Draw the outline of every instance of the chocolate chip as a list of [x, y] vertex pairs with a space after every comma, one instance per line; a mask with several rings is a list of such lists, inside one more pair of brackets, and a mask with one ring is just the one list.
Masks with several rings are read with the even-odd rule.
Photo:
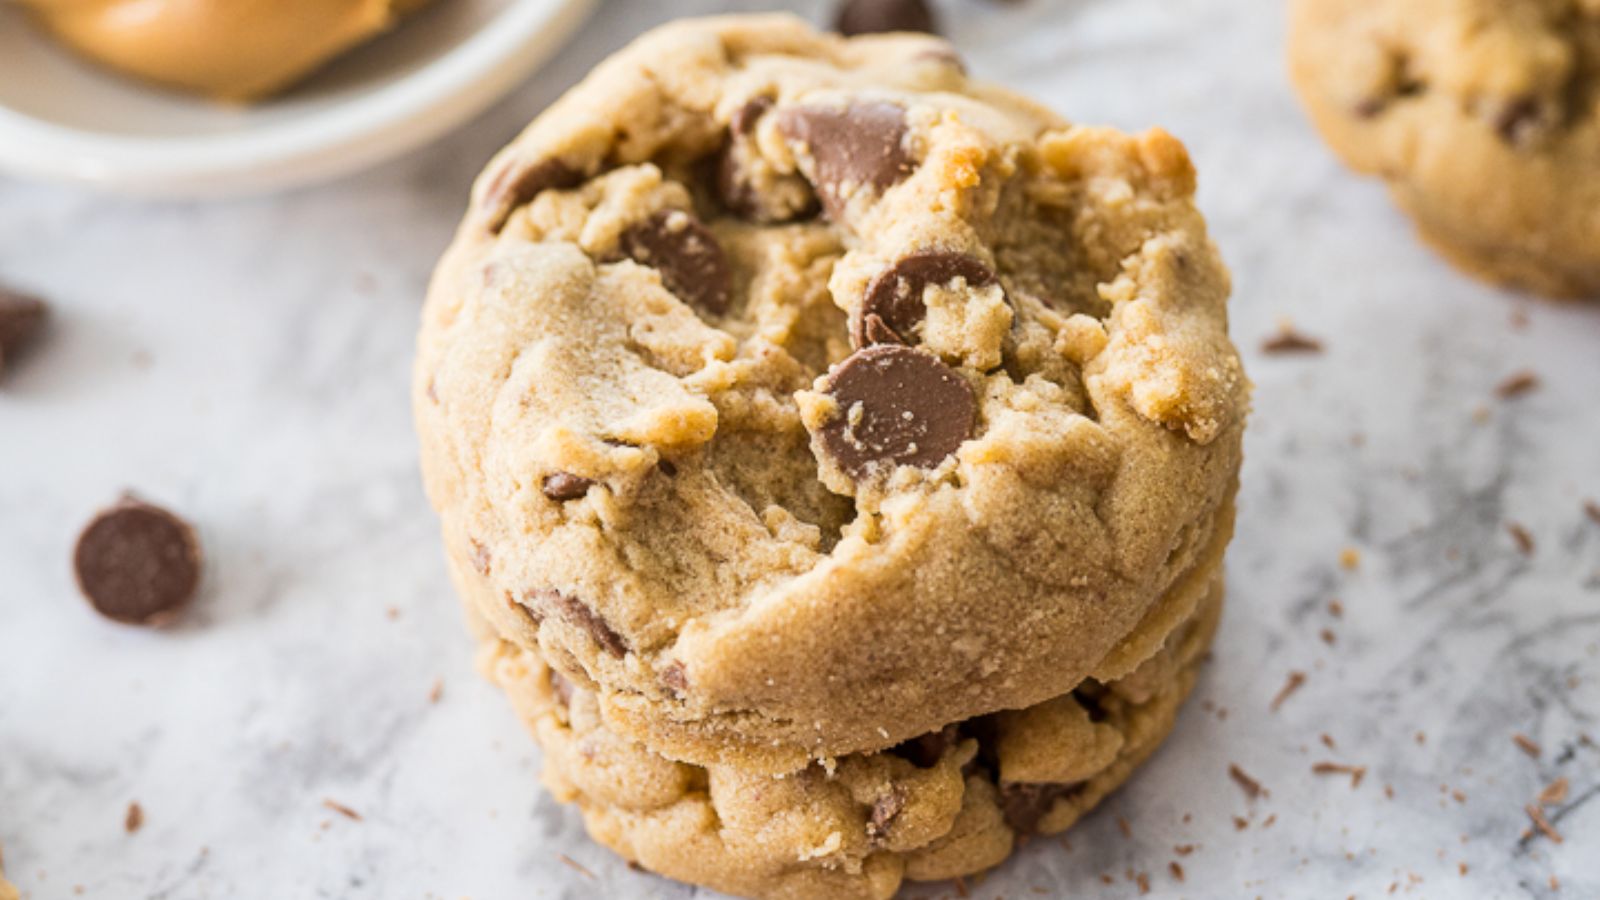
[[836, 221], [842, 219], [850, 199], [859, 189], [868, 188], [880, 192], [898, 182], [912, 171], [914, 163], [905, 147], [907, 130], [904, 110], [895, 104], [884, 102], [862, 102], [839, 108], [802, 106], [786, 108], [780, 112], [779, 129], [789, 140], [805, 145], [813, 161], [812, 181], [817, 188], [828, 216]]
[[97, 515], [80, 534], [74, 553], [74, 566], [79, 588], [100, 614], [126, 624], [157, 625], [171, 619], [194, 596], [200, 580], [202, 561], [199, 543], [190, 525], [170, 512], [130, 496]]
[[624, 639], [607, 624], [596, 612], [580, 601], [554, 590], [529, 591], [524, 602], [531, 607], [541, 608], [555, 612], [574, 626], [584, 629], [602, 649], [614, 656], [622, 658], [629, 650]]
[[1544, 122], [1544, 109], [1537, 97], [1525, 96], [1510, 101], [1495, 117], [1494, 126], [1497, 132], [1505, 142], [1515, 145], [1520, 144], [1534, 136]]
[[826, 392], [837, 402], [837, 414], [820, 429], [821, 447], [844, 470], [859, 481], [884, 464], [935, 468], [970, 436], [977, 408], [971, 388], [958, 374], [929, 352], [891, 344], [878, 344], [857, 351], [836, 367], [827, 380]]
[[563, 472], [559, 472], [545, 477], [542, 483], [542, 492], [547, 498], [559, 502], [580, 499], [586, 495], [589, 488], [594, 484], [593, 480]]
[[836, 30], [847, 36], [891, 32], [910, 32], [937, 33], [937, 26], [931, 9], [925, 0], [847, 0], [840, 7], [836, 21]]
[[485, 202], [490, 214], [490, 230], [497, 233], [514, 209], [530, 202], [541, 192], [551, 189], [565, 189], [574, 187], [583, 181], [584, 175], [559, 158], [546, 158], [530, 164], [523, 160], [514, 160], [496, 175], [486, 192]]
[[563, 706], [569, 706], [575, 689], [570, 681], [552, 667], [549, 671], [549, 678], [551, 689], [559, 703]]
[[746, 102], [735, 112], [730, 121], [730, 130], [734, 135], [747, 136], [753, 131], [761, 116], [773, 107], [775, 101], [770, 96], [757, 96]]
[[4, 367], [6, 358], [18, 350], [39, 331], [47, 317], [48, 309], [43, 300], [0, 286], [0, 370]]
[[960, 733], [956, 725], [949, 725], [940, 730], [921, 735], [907, 740], [891, 748], [887, 752], [905, 759], [919, 768], [927, 769], [937, 765], [948, 748], [957, 741]]
[[[923, 294], [926, 287], [946, 285], [961, 278], [972, 288], [982, 288], [995, 282], [994, 272], [984, 262], [968, 254], [945, 251], [926, 251], [903, 258], [874, 278], [866, 290], [860, 311], [853, 322], [852, 339], [858, 347], [878, 343], [899, 343], [908, 340], [927, 314]], [[885, 340], [884, 328], [888, 329], [895, 339]], [[881, 324], [875, 329], [871, 320], [876, 316]]]
[[1008, 825], [1019, 834], [1034, 834], [1039, 823], [1053, 808], [1058, 800], [1075, 792], [1079, 786], [1075, 784], [1033, 783], [1005, 783], [1000, 786], [1000, 800], [1004, 817]]
[[731, 272], [722, 249], [714, 235], [690, 213], [680, 210], [660, 210], [640, 223], [635, 224], [622, 233], [619, 244], [622, 253], [637, 262], [657, 269], [666, 288], [681, 299], [709, 313], [719, 315], [726, 311], [731, 295]]
[[678, 470], [677, 466], [665, 457], [658, 458], [657, 466], [658, 470], [668, 477], [674, 477], [678, 474]]
[[491, 574], [492, 560], [491, 554], [487, 547], [474, 539], [469, 539], [472, 552], [471, 560], [474, 568], [480, 575], [487, 576]]
[[866, 827], [869, 838], [880, 838], [886, 834], [890, 823], [905, 807], [905, 797], [902, 788], [895, 786], [890, 788], [889, 792], [874, 799]]
[[681, 696], [687, 693], [689, 684], [686, 668], [681, 661], [674, 660], [662, 669], [660, 676], [662, 683], [675, 693]]

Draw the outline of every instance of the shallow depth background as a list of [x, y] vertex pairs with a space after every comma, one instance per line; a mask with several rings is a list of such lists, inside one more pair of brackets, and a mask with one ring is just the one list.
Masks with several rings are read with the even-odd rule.
[[[366, 175], [276, 198], [214, 205], [135, 203], [0, 179], [0, 279], [54, 300], [53, 332], [10, 367], [0, 388], [0, 846], [25, 897], [687, 898], [695, 891], [637, 872], [583, 837], [578, 815], [539, 792], [537, 752], [494, 689], [477, 677], [417, 475], [407, 396], [413, 332], [428, 273], [462, 211], [470, 178], [495, 149], [606, 53], [660, 19], [722, 8], [721, 3], [612, 0], [538, 79], [452, 138]], [[1064, 893], [1101, 897], [1164, 896], [1600, 896], [1600, 749], [1582, 736], [1600, 734], [1600, 524], [1584, 517], [1584, 498], [1600, 499], [1600, 307], [1533, 302], [1464, 280], [1419, 246], [1378, 185], [1345, 173], [1315, 137], [1285, 83], [1280, 3], [1260, 0], [942, 0], [945, 27], [978, 76], [1025, 90], [1081, 122], [1168, 129], [1187, 142], [1201, 171], [1201, 204], [1236, 275], [1233, 328], [1257, 387], [1226, 616], [1211, 665], [1171, 740], [1139, 777], [1060, 843], [1041, 839], [969, 891], [982, 898]], [[68, 558], [79, 525], [127, 487], [197, 522], [209, 556], [208, 581], [193, 613], [176, 632], [149, 632], [101, 622], [75, 594]], [[1568, 800], [1547, 810], [1566, 843], [1528, 837], [1524, 805], [1558, 775], [1571, 779]], [[1322, 356], [1264, 356], [1259, 347], [1285, 317], [1327, 344]], [[1522, 368], [1537, 372], [1541, 386], [1516, 400], [1496, 398], [1495, 385]], [[1271, 792], [1251, 802], [1226, 773], [1234, 762]], [[1311, 772], [1325, 760], [1367, 766], [1363, 781]], [[1308, 677], [1274, 714], [1269, 708], [1292, 669]], [[123, 832], [129, 801], [145, 810], [143, 830]], [[1506, 528], [1525, 525], [1536, 547], [1522, 554]], [[1512, 744], [1519, 731], [1543, 746], [1536, 760]], [[799, 4], [814, 22], [827, 21], [829, 3]], [[323, 806], [329, 798], [360, 813], [356, 822]], [[1360, 551], [1356, 569], [1340, 566], [1344, 548]]]

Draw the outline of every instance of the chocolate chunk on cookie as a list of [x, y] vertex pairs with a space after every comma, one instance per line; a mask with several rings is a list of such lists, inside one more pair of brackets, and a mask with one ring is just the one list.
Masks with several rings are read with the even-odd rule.
[[861, 307], [852, 323], [852, 338], [857, 347], [871, 344], [911, 342], [913, 332], [927, 315], [923, 294], [926, 287], [948, 285], [960, 279], [974, 289], [995, 283], [995, 274], [984, 262], [968, 254], [936, 250], [918, 253], [904, 258], [879, 275], [868, 285]]
[[681, 299], [705, 312], [716, 315], [726, 312], [731, 296], [731, 271], [720, 244], [712, 233], [691, 214], [682, 210], [668, 209], [659, 211], [624, 231], [620, 238], [620, 252], [636, 262], [657, 269], [666, 288]]
[[1077, 785], [1042, 783], [1006, 783], [1001, 786], [1000, 798], [1005, 821], [1017, 834], [1035, 834], [1042, 819], [1050, 813], [1058, 800], [1069, 795], [1076, 789]]
[[558, 158], [546, 158], [530, 164], [515, 162], [505, 167], [495, 176], [486, 192], [485, 208], [490, 214], [489, 230], [498, 232], [512, 210], [531, 201], [545, 190], [571, 188], [581, 183], [584, 177], [582, 172]]
[[3, 371], [7, 358], [19, 350], [40, 331], [48, 315], [48, 307], [39, 298], [0, 286], [0, 371]]
[[812, 159], [811, 180], [817, 189], [829, 218], [842, 221], [852, 197], [863, 188], [879, 193], [906, 177], [916, 165], [905, 145], [907, 134], [905, 110], [896, 104], [879, 101], [859, 101], [840, 108], [797, 106], [779, 112], [779, 129], [787, 139], [803, 146]]
[[583, 498], [594, 483], [592, 480], [564, 472], [559, 472], [545, 477], [542, 483], [542, 492], [547, 498], [559, 502]]
[[860, 481], [886, 466], [910, 465], [922, 468], [936, 468], [971, 435], [977, 405], [970, 386], [959, 375], [929, 352], [885, 343], [859, 350], [838, 366], [827, 379], [826, 392], [837, 404], [837, 412], [820, 430], [821, 447], [840, 468]]
[[847, 36], [891, 32], [918, 32], [937, 34], [938, 30], [932, 10], [926, 0], [847, 0], [840, 7], [836, 20], [836, 30]]
[[730, 119], [728, 137], [714, 161], [713, 183], [720, 203], [736, 216], [748, 221], [764, 223], [781, 223], [814, 216], [819, 205], [817, 196], [808, 183], [798, 175], [779, 172], [762, 159], [753, 142], [755, 129], [760, 120], [776, 103], [770, 96], [760, 95], [744, 103]]
[[549, 611], [559, 615], [569, 623], [587, 632], [597, 645], [613, 656], [622, 657], [629, 651], [625, 641], [597, 612], [581, 601], [554, 590], [538, 590], [527, 593], [524, 604], [537, 611]]
[[157, 625], [171, 619], [193, 598], [199, 583], [203, 563], [199, 543], [192, 528], [173, 513], [130, 496], [97, 515], [80, 534], [74, 553], [74, 566], [79, 588], [100, 614], [126, 624]]

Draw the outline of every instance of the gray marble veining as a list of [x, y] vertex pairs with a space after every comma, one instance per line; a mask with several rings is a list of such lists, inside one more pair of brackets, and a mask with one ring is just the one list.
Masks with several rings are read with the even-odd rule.
[[[24, 897], [159, 898], [686, 898], [694, 891], [632, 870], [584, 838], [579, 817], [538, 790], [538, 754], [495, 691], [477, 677], [417, 479], [406, 391], [415, 319], [429, 269], [453, 229], [474, 171], [521, 125], [604, 54], [650, 23], [723, 5], [614, 0], [537, 79], [465, 129], [430, 148], [355, 178], [275, 197], [217, 204], [140, 203], [0, 179], [0, 278], [53, 298], [58, 316], [49, 338], [8, 372], [0, 396], [0, 846]], [[1129, 786], [1070, 834], [1070, 849], [1042, 839], [970, 890], [975, 897], [1138, 896], [1140, 875], [1162, 897], [1445, 897], [1600, 897], [1600, 750], [1583, 736], [1600, 734], [1600, 532], [1581, 504], [1600, 497], [1600, 307], [1540, 303], [1466, 281], [1420, 247], [1379, 186], [1343, 171], [1301, 117], [1283, 76], [1282, 9], [1274, 0], [945, 0], [945, 22], [977, 73], [1030, 92], [1081, 121], [1168, 129], [1188, 142], [1201, 172], [1201, 204], [1236, 275], [1233, 328], [1257, 387], [1226, 616], [1210, 667], [1170, 742]], [[71, 540], [90, 512], [129, 486], [197, 521], [209, 555], [209, 576], [195, 613], [174, 632], [150, 633], [100, 622], [75, 595], [68, 564]], [[1283, 316], [1327, 343], [1320, 356], [1264, 356], [1258, 348]], [[1525, 805], [1554, 778], [1570, 779], [1568, 799], [1547, 809], [1565, 843], [1529, 836]], [[1494, 386], [1525, 367], [1541, 376], [1536, 391], [1503, 401]], [[1235, 763], [1270, 791], [1251, 802], [1226, 773]], [[1364, 779], [1313, 773], [1318, 761], [1366, 766]], [[1533, 553], [1521, 553], [1506, 527], [1515, 521], [1534, 537]], [[123, 832], [128, 802], [145, 809], [144, 828]], [[1306, 683], [1271, 711], [1291, 670]], [[1511, 742], [1517, 732], [1543, 746], [1535, 760]], [[356, 822], [323, 805], [328, 799], [359, 812]]]

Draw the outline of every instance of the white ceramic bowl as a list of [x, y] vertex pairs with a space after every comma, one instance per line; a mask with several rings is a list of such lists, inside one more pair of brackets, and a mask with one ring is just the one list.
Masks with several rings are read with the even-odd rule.
[[289, 93], [256, 106], [232, 107], [161, 90], [111, 74], [79, 59], [27, 22], [21, 11], [0, 0], [0, 170], [26, 177], [75, 181], [125, 193], [166, 196], [214, 196], [263, 192], [353, 171], [420, 145], [478, 113], [532, 73], [583, 20], [596, 0], [438, 0], [393, 31], [341, 57]]

